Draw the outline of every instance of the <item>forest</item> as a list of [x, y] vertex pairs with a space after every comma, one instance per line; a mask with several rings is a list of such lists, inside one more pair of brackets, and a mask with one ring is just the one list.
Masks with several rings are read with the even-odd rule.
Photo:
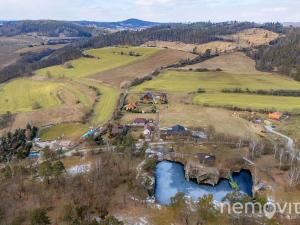
[[24, 34], [29, 33], [36, 33], [40, 36], [55, 37], [59, 37], [60, 34], [64, 34], [65, 37], [91, 37], [92, 35], [93, 28], [78, 25], [71, 22], [60, 21], [44, 20], [40, 20], [34, 21], [27, 20], [23, 21], [15, 21], [5, 22], [0, 28], [0, 36], [12, 36]]
[[300, 81], [300, 28], [290, 28], [285, 32], [286, 36], [283, 37], [276, 41], [270, 46], [264, 46], [258, 49], [258, 50], [254, 55], [257, 65], [256, 64], [257, 69], [264, 71], [276, 71], [287, 75], [294, 79]]

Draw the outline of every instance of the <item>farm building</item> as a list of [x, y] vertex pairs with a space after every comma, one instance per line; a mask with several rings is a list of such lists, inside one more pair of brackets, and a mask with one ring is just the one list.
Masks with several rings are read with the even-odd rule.
[[136, 118], [135, 120], [134, 118], [133, 125], [138, 126], [143, 126], [148, 123], [148, 120], [144, 118]]
[[127, 111], [132, 111], [136, 109], [137, 107], [136, 103], [130, 103], [123, 108]]
[[187, 128], [184, 127], [180, 125], [176, 125], [172, 127], [167, 129], [166, 134], [169, 135], [187, 135], [189, 133]]
[[156, 100], [157, 100], [162, 104], [167, 104], [168, 103], [167, 94], [165, 93], [160, 92], [156, 93], [156, 97], [155, 95]]
[[204, 141], [208, 139], [207, 135], [202, 131], [192, 131], [192, 133], [191, 133], [193, 138], [199, 141]]
[[275, 112], [273, 113], [269, 113], [269, 119], [276, 120], [280, 120], [282, 118], [283, 114], [284, 113], [279, 112]]
[[147, 103], [155, 101], [154, 100], [154, 94], [153, 96], [152, 92], [147, 92], [147, 93], [142, 96], [141, 96], [140, 100]]
[[151, 136], [151, 130], [149, 129], [144, 129], [143, 134], [145, 135], [143, 136], [149, 137], [150, 134]]
[[113, 136], [120, 135], [118, 134], [126, 135], [129, 129], [129, 127], [128, 126], [118, 125], [114, 124], [116, 125], [113, 125], [111, 131], [111, 135]]

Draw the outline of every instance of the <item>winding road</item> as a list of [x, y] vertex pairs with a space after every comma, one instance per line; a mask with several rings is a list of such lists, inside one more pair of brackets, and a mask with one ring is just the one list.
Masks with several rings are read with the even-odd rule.
[[281, 133], [276, 131], [270, 126], [265, 126], [265, 130], [266, 128], [267, 132], [272, 133], [281, 137], [287, 140], [287, 149], [289, 152], [289, 153], [292, 157], [296, 157], [298, 161], [299, 159], [300, 161], [300, 156], [296, 156], [297, 153], [295, 148], [294, 141], [293, 139]]

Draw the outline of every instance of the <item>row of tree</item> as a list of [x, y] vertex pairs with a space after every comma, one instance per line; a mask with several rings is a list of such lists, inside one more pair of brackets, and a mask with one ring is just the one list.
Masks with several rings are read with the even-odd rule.
[[282, 89], [274, 90], [273, 89], [269, 90], [264, 90], [260, 89], [256, 90], [251, 90], [247, 88], [246, 89], [238, 88], [226, 88], [221, 91], [224, 93], [244, 93], [248, 94], [265, 95], [282, 96], [288, 96], [299, 97], [300, 95], [300, 90], [286, 90]]

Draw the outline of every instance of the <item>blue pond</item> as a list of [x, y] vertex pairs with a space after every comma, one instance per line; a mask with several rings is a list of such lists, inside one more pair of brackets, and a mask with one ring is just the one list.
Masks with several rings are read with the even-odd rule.
[[[212, 194], [215, 200], [222, 201], [225, 196], [229, 193], [233, 191], [227, 179], [221, 179], [217, 185], [213, 186], [208, 185], [204, 184], [198, 184], [195, 182], [186, 180], [184, 174], [184, 166], [178, 163], [166, 161], [162, 161], [156, 165], [155, 195], [156, 201], [160, 204], [169, 204], [171, 197], [175, 196], [179, 192], [183, 192], [188, 196], [195, 200], [205, 195]], [[253, 184], [251, 172], [243, 169], [240, 173], [233, 173], [232, 177], [238, 184], [241, 192], [250, 196], [252, 196], [252, 188]]]

